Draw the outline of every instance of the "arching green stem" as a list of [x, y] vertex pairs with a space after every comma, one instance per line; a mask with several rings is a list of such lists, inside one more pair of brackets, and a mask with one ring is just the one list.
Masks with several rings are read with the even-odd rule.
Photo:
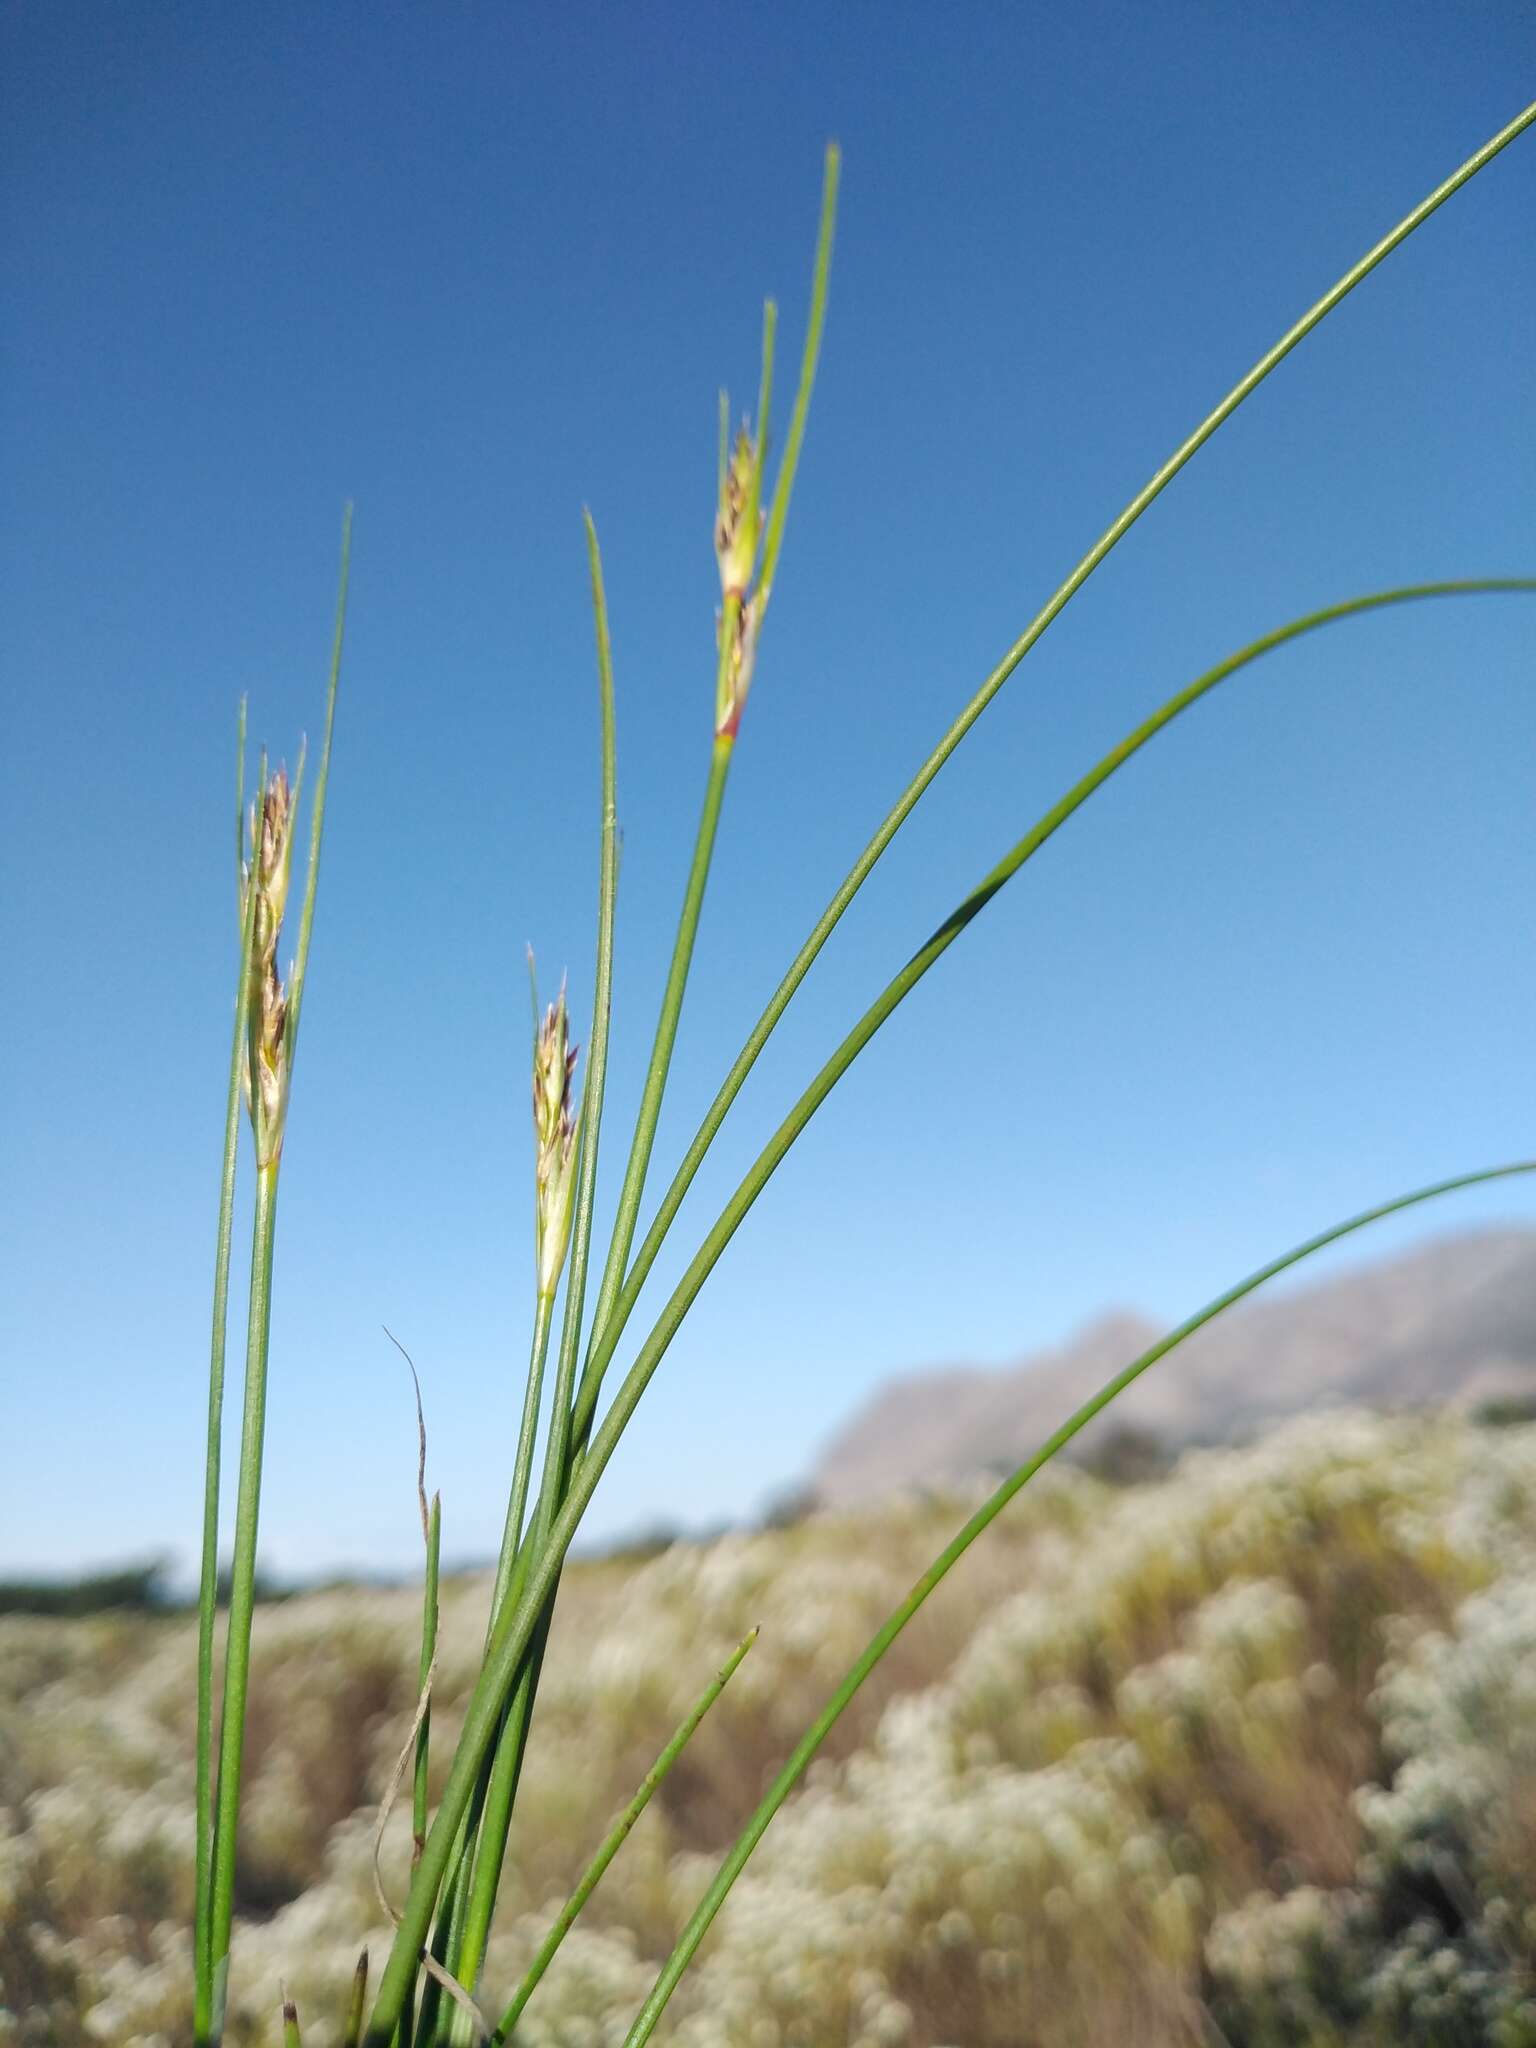
[[634, 1288], [606, 1290], [600, 1301], [582, 1389], [588, 1414], [595, 1404], [602, 1371], [699, 1166], [760, 1053], [827, 940], [913, 809], [970, 729], [1040, 638], [1124, 536], [1179, 472], [1284, 359], [1376, 268], [1445, 202], [1536, 120], [1536, 104], [1532, 104], [1482, 147], [1359, 260], [1258, 361], [1145, 484], [1061, 584], [946, 731], [869, 842], [822, 913], [741, 1050], [682, 1161], [634, 1261]]
[[[1177, 717], [1220, 684], [1267, 653], [1320, 628], [1358, 615], [1421, 600], [1496, 594], [1533, 594], [1536, 579], [1508, 578], [1425, 583], [1362, 596], [1314, 611], [1264, 636], [1224, 660], [1179, 691], [1122, 740], [1045, 815], [938, 930], [904, 973], [943, 950], [996, 892], [1106, 780]], [[578, 1442], [591, 1426], [601, 1374], [611, 1356], [688, 1185], [735, 1092], [751, 1063], [744, 1054], [700, 1130], [661, 1208], [596, 1347], [595, 1367], [582, 1386], [575, 1421]], [[883, 999], [901, 1000], [894, 982]]]
[[1222, 1294], [1136, 1358], [1083, 1405], [1031, 1457], [1005, 1480], [949, 1543], [873, 1637], [799, 1744], [748, 1822], [689, 1921], [625, 2041], [625, 2048], [640, 2048], [649, 2039], [677, 1983], [749, 1857], [835, 1723], [884, 1654], [950, 1570], [1021, 1489], [1086, 1426], [1138, 1378], [1196, 1332], [1279, 1274], [1370, 1224], [1446, 1194], [1536, 1170], [1536, 1161], [1522, 1161], [1445, 1180], [1367, 1210], [1321, 1233], [1264, 1266]]
[[[1193, 685], [1107, 757], [1025, 835], [928, 939], [847, 1034], [770, 1139], [715, 1222], [638, 1353], [572, 1481], [543, 1552], [532, 1561], [521, 1598], [504, 1610], [470, 1701], [450, 1775], [381, 1985], [370, 2039], [386, 2042], [430, 1921], [433, 1901], [453, 1852], [454, 1835], [474, 1793], [477, 1775], [575, 1530], [639, 1400], [698, 1293], [741, 1222], [804, 1128], [868, 1042], [937, 960], [1040, 845], [1128, 758], [1200, 691]], [[1256, 642], [1200, 680], [1207, 686], [1291, 638], [1374, 602], [1359, 600], [1311, 615]], [[1447, 585], [1424, 586], [1415, 594], [1448, 593]]]
[[756, 1640], [759, 1632], [754, 1627], [711, 1681], [663, 1749], [623, 1812], [619, 1815], [547, 1935], [492, 2036], [492, 2048], [502, 2047], [573, 1924], [649, 1801]]

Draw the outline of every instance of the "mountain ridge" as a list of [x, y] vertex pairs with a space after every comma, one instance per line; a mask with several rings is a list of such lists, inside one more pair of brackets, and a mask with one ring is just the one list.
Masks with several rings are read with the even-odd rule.
[[[1273, 1298], [1253, 1300], [1186, 1341], [1174, 1366], [1150, 1372], [1082, 1433], [1073, 1450], [1091, 1458], [1114, 1432], [1130, 1427], [1155, 1435], [1171, 1448], [1238, 1441], [1291, 1414], [1331, 1405], [1474, 1407], [1495, 1400], [1536, 1398], [1536, 1229], [1512, 1226], [1456, 1234]], [[962, 1365], [922, 1369], [893, 1377], [868, 1397], [826, 1444], [811, 1474], [810, 1490], [824, 1506], [851, 1506], [893, 1493], [961, 1487], [1022, 1461], [1071, 1411], [1160, 1334], [1162, 1327], [1123, 1307], [1100, 1314], [1060, 1345], [997, 1368]]]

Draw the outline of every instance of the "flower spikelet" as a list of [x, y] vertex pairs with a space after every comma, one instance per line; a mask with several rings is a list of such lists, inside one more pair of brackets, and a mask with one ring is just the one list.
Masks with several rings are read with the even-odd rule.
[[293, 794], [286, 771], [281, 769], [270, 779], [251, 813], [252, 854], [243, 877], [242, 913], [246, 906], [244, 891], [254, 887], [245, 1096], [256, 1140], [258, 1168], [275, 1164], [281, 1153], [289, 1083], [289, 1052], [287, 1036], [289, 993], [278, 972], [277, 952], [289, 886], [294, 815]]
[[744, 420], [727, 459], [722, 462], [715, 539], [723, 602], [716, 626], [720, 659], [716, 712], [716, 735], [735, 738], [749, 689], [767, 591], [753, 587], [765, 521], [761, 506], [764, 452], [762, 432], [755, 435]]
[[744, 419], [722, 473], [715, 533], [715, 545], [724, 599], [745, 600], [754, 574], [764, 521], [761, 509], [761, 450]]
[[564, 983], [556, 1000], [547, 1007], [537, 1029], [534, 1052], [533, 1108], [536, 1154], [536, 1239], [539, 1294], [551, 1298], [558, 1284], [568, 1245], [574, 1197], [577, 1119], [571, 1107], [572, 1081], [579, 1050], [569, 1044], [569, 1021]]

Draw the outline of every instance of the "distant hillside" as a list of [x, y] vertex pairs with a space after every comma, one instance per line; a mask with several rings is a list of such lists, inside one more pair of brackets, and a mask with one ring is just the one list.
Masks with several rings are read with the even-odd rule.
[[[1475, 1407], [1501, 1399], [1536, 1399], [1536, 1231], [1504, 1230], [1445, 1239], [1403, 1257], [1270, 1300], [1259, 1299], [1192, 1338], [1169, 1365], [1150, 1373], [1077, 1440], [1084, 1456], [1130, 1424], [1173, 1445], [1240, 1441], [1274, 1420], [1332, 1404]], [[811, 1479], [815, 1496], [828, 1505], [847, 1506], [911, 1488], [960, 1485], [1018, 1463], [1089, 1394], [1158, 1335], [1158, 1326], [1122, 1310], [1096, 1320], [1060, 1350], [1037, 1353], [1006, 1369], [948, 1368], [896, 1378], [863, 1406], [826, 1448]]]

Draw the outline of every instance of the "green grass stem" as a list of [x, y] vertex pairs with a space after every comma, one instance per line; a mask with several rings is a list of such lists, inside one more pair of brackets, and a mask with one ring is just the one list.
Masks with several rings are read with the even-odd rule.
[[825, 152], [820, 222], [813, 270], [812, 291], [799, 380], [788, 434], [767, 521], [758, 586], [765, 610], [771, 594], [808, 417], [824, 327], [834, 236], [841, 158], [838, 146], [831, 142]]
[[[1351, 617], [1408, 603], [1440, 598], [1536, 593], [1536, 579], [1505, 578], [1434, 582], [1370, 594], [1318, 609], [1267, 634], [1215, 665], [1167, 700], [1113, 748], [1056, 803], [1036, 823], [933, 934], [851, 1032], [791, 1116], [799, 1129], [906, 993], [998, 891], [1095, 792], [1172, 721], [1230, 677], [1289, 642]], [[597, 1347], [598, 1376], [606, 1365], [650, 1268], [643, 1249]], [[594, 1396], [584, 1384], [575, 1421], [578, 1434], [591, 1426]], [[778, 1138], [758, 1162], [762, 1168]], [[658, 1226], [668, 1214], [665, 1204], [657, 1219]]]
[[270, 1326], [270, 1299], [279, 1162], [275, 1160], [256, 1172], [245, 1390], [225, 1664], [211, 1894], [210, 1958], [214, 1979], [211, 2040], [221, 2040], [232, 1921], [236, 1847], [249, 1675]]
[[[526, 1755], [534, 1703], [553, 1611], [554, 1585], [537, 1620], [529, 1648], [515, 1680], [512, 1697], [494, 1746], [462, 1919], [453, 1953], [452, 1974], [474, 1996], [484, 1959], [517, 1792]], [[445, 2038], [452, 2048], [468, 2048], [475, 2038], [468, 2011], [456, 2006]]]
[[457, 1855], [445, 1890], [430, 1955], [437, 1968], [426, 1968], [420, 2010], [414, 2034], [414, 2048], [446, 2048], [450, 2042], [482, 2042], [490, 2030], [469, 1992], [462, 1987], [454, 1962], [455, 1951], [462, 1942], [469, 1899], [475, 1831], [480, 1817], [479, 1787], [476, 1800], [471, 1806], [464, 1834], [465, 1844]]
[[[439, 1609], [441, 1534], [441, 1494], [434, 1493], [430, 1506], [427, 1530], [421, 1635], [417, 1686], [418, 1698], [426, 1686], [436, 1649]], [[412, 1868], [424, 1844], [428, 1812], [428, 1782], [430, 1751], [431, 1703], [424, 1710], [417, 1736], [413, 1778], [412, 1835]]]
[[537, 1298], [525, 1397], [507, 1511], [492, 1598], [490, 1623], [492, 1627], [506, 1597], [521, 1539], [533, 1461], [553, 1307], [552, 1298], [541, 1294]]
[[595, 1197], [611, 1023], [612, 976], [618, 866], [615, 703], [611, 641], [600, 548], [591, 513], [584, 513], [592, 593], [599, 687], [601, 784], [599, 907], [592, 1021], [581, 1116], [581, 1148], [562, 1338], [544, 1480], [535, 1527], [535, 1545], [541, 1545], [563, 1484], [576, 1370], [579, 1356]]
[[[199, 2045], [208, 2042], [213, 2019], [212, 1940], [213, 1750], [214, 1746], [213, 1679], [218, 1597], [218, 1544], [229, 1280], [246, 1040], [246, 1022], [255, 904], [252, 890], [242, 920], [220, 1181], [211, 1333], [203, 1524], [198, 1607], [195, 1797], [194, 2038]], [[244, 859], [244, 767], [247, 705], [242, 697], [238, 719], [236, 831], [237, 877]]]
[[[734, 745], [730, 735], [719, 735], [713, 741], [708, 780], [653, 1046], [593, 1319], [593, 1334], [602, 1331], [621, 1287], [637, 1223], [690, 968]], [[589, 1357], [583, 1383], [593, 1376]]]
[[337, 698], [343, 653], [350, 572], [353, 508], [350, 502], [344, 509], [339, 578], [323, 737], [312, 812], [308, 865], [290, 988], [286, 1034], [290, 1072], [294, 1061], [309, 958], [318, 881]]
[[[509, 1820], [526, 1721], [527, 1700], [514, 1696], [502, 1721], [493, 1750], [484, 1759], [476, 1801], [459, 1850], [459, 1867], [450, 1873], [446, 1919], [446, 1943], [438, 1956], [459, 1982], [464, 1982], [466, 1941], [473, 1949], [484, 1936], [476, 1930], [485, 1911], [482, 1895], [485, 1885], [481, 1832], [488, 1811], [494, 1816], [504, 1804]], [[552, 1297], [540, 1293], [536, 1299], [534, 1332], [512, 1483], [487, 1628], [487, 1646], [491, 1640], [499, 1614], [521, 1586], [522, 1535], [532, 1468], [553, 1309]], [[441, 2018], [446, 2040], [462, 2034], [462, 2022], [450, 2011]]]
[[[435, 1653], [439, 1616], [441, 1533], [441, 1495], [435, 1492], [427, 1513], [424, 1531], [426, 1553], [420, 1650], [418, 1663], [417, 1698], [425, 1690]], [[428, 1820], [431, 1708], [429, 1700], [423, 1712], [417, 1735], [412, 1787], [412, 1841], [411, 1868], [413, 1875], [425, 1842]], [[414, 1985], [403, 2010], [397, 2039], [409, 2044], [414, 2026]], [[423, 1430], [422, 1464], [417, 1486], [424, 1496], [425, 1447]], [[349, 2036], [348, 2048], [355, 2048], [360, 2035], [362, 2012], [358, 2012], [358, 2032]]]
[[[462, 1926], [470, 1876], [472, 1843], [479, 1818], [483, 1787], [476, 1785], [475, 1795], [456, 1838], [448, 1878], [438, 1910], [431, 1946], [432, 1959], [445, 1968]], [[446, 2028], [447, 2018], [443, 2011], [444, 1997], [441, 1986], [430, 1974], [422, 1989], [413, 2037], [413, 2048], [436, 2048], [442, 2028]], [[412, 1874], [413, 1891], [418, 1880], [416, 1870]], [[371, 2030], [367, 2038], [370, 2043], [374, 2038]]]
[[581, 1115], [580, 1157], [562, 1337], [543, 1481], [534, 1521], [534, 1550], [541, 1548], [565, 1482], [576, 1371], [580, 1352], [611, 1025], [612, 974], [618, 867], [615, 706], [611, 643], [600, 547], [590, 512], [584, 514], [592, 590], [600, 699], [601, 789], [599, 908], [592, 1025]]
[[[1442, 205], [1536, 120], [1534, 102], [1480, 149], [1354, 264], [1255, 364], [1142, 487], [1046, 603], [951, 724], [876, 831], [829, 902], [746, 1040], [681, 1162], [635, 1258], [631, 1286], [617, 1287], [599, 1303], [582, 1398], [590, 1415], [606, 1364], [698, 1169], [754, 1064], [823, 947], [903, 824], [970, 729], [1040, 638], [1124, 536], [1179, 472], [1284, 359], [1376, 268]], [[799, 448], [793, 425], [786, 463]], [[824, 211], [823, 232], [830, 252], [830, 220]], [[773, 518], [765, 559], [772, 568]]]
[[1006, 1478], [931, 1564], [871, 1640], [798, 1745], [731, 1849], [672, 1952], [625, 2042], [624, 2048], [643, 2048], [704, 1935], [757, 1844], [833, 1726], [882, 1657], [946, 1575], [1030, 1479], [1133, 1382], [1200, 1329], [1278, 1275], [1368, 1225], [1450, 1193], [1536, 1170], [1536, 1161], [1522, 1161], [1454, 1177], [1380, 1204], [1328, 1229], [1262, 1267], [1219, 1296], [1142, 1353], [1073, 1413], [1033, 1456]]
[[771, 410], [778, 311], [776, 301], [770, 297], [764, 303], [759, 394], [756, 418], [754, 423], [758, 444], [758, 459], [754, 469], [752, 507], [754, 514], [760, 509], [763, 468], [766, 462]]
[[656, 1760], [623, 1812], [619, 1815], [555, 1921], [491, 2037], [492, 2048], [502, 2048], [569, 1931], [650, 1800], [757, 1639], [760, 1630], [754, 1626], [703, 1691]]
[[[868, 1038], [937, 956], [1008, 877], [988, 876], [973, 906], [969, 902], [930, 940], [854, 1030], [776, 1133], [706, 1239], [636, 1360], [567, 1496], [521, 1598], [501, 1619], [468, 1712], [444, 1796], [381, 1983], [369, 2037], [382, 2048], [402, 2002], [487, 1748], [581, 1513], [654, 1368], [724, 1245], [794, 1139]], [[1362, 258], [1274, 345], [1153, 476], [1068, 577], [947, 733], [893, 810], [819, 922], [750, 1042], [723, 1093], [733, 1094], [814, 957], [900, 824], [1002, 683], [1116, 544], [1180, 470], [1275, 367], [1402, 241], [1536, 119], [1534, 103], [1483, 146]], [[624, 1250], [610, 1257], [592, 1327], [597, 1346], [617, 1344], [607, 1333], [628, 1260], [655, 1124], [645, 1133], [646, 1105], [657, 1063], [654, 1050], [613, 1243]], [[593, 1350], [582, 1378], [589, 1420], [595, 1409], [601, 1367]], [[687, 897], [674, 970], [687, 922]]]
[[[252, 1119], [257, 1159], [247, 1343], [247, 1361], [215, 1807], [209, 1856], [206, 1949], [195, 1918], [194, 2030], [197, 2040], [215, 2048], [223, 2033], [232, 1920], [236, 1845], [248, 1688], [263, 1445], [276, 1199], [287, 1097], [275, 1129], [268, 1131], [256, 1077], [257, 1003], [251, 987], [262, 809], [268, 784], [265, 751], [259, 773], [242, 942], [241, 1048], [231, 1059], [237, 1079], [245, 1061], [250, 1061]], [[313, 924], [349, 580], [352, 510], [344, 514], [340, 577], [320, 764], [312, 810], [309, 857], [296, 951], [287, 997], [283, 1040], [287, 1074], [291, 1078]], [[212, 1497], [216, 1541], [218, 1475], [216, 1446], [211, 1443], [206, 1494]], [[199, 1796], [204, 1792], [201, 1721], [203, 1600], [200, 1595]], [[303, 769], [302, 748], [294, 788], [295, 803]], [[202, 1843], [197, 1844], [200, 1889]], [[218, 1403], [222, 1420], [222, 1367]], [[211, 1679], [208, 1736], [211, 1745]], [[205, 1526], [205, 1578], [208, 1534]]]
[[[592, 1023], [580, 1121], [578, 1177], [561, 1341], [545, 1449], [544, 1471], [526, 1554], [534, 1557], [542, 1548], [565, 1484], [577, 1363], [579, 1359], [609, 1044], [618, 858], [615, 710], [611, 642], [600, 548], [589, 512], [584, 517], [592, 591], [599, 687], [601, 772], [599, 906]], [[457, 1953], [461, 1980], [472, 1986], [480, 1968], [490, 1928], [552, 1606], [552, 1601], [500, 1738], [483, 1809], [462, 1945]]]
[[[722, 605], [717, 647], [716, 730], [704, 803], [661, 1010], [592, 1324], [593, 1336], [601, 1332], [625, 1280], [685, 991], [735, 738], [734, 728], [721, 730], [742, 596], [732, 591]], [[790, 495], [804, 434], [824, 323], [840, 158], [834, 145], [827, 154], [810, 315], [790, 433], [768, 520], [763, 562], [770, 571], [781, 548]], [[773, 300], [765, 303], [758, 419], [759, 456], [754, 483], [754, 514], [766, 452], [767, 416], [771, 395], [777, 316]], [[593, 1374], [591, 1342], [583, 1378], [595, 1403], [602, 1371]], [[729, 418], [722, 396], [721, 474], [728, 458]], [[768, 575], [760, 586], [766, 602]]]
[[[868, 1042], [956, 938], [1063, 822], [1171, 718], [1220, 680], [1287, 641], [1365, 608], [1414, 596], [1451, 594], [1452, 586], [1442, 584], [1362, 599], [1310, 614], [1250, 644], [1191, 685], [1120, 744], [1037, 822], [916, 952], [843, 1039], [764, 1147], [711, 1229], [649, 1333], [573, 1478], [544, 1550], [530, 1566], [521, 1598], [501, 1614], [463, 1724], [460, 1741], [419, 1873], [423, 1895], [413, 1891], [382, 1982], [373, 2022], [377, 2039], [385, 2040], [398, 2007], [394, 2005], [430, 1919], [431, 1901], [452, 1850], [453, 1834], [471, 1799], [481, 1757], [486, 1753], [564, 1555], [592, 1494], [659, 1362], [724, 1248], [797, 1138]], [[1526, 584], [1485, 582], [1453, 587], [1464, 592], [1529, 588]], [[584, 1426], [579, 1398], [577, 1426]]]

